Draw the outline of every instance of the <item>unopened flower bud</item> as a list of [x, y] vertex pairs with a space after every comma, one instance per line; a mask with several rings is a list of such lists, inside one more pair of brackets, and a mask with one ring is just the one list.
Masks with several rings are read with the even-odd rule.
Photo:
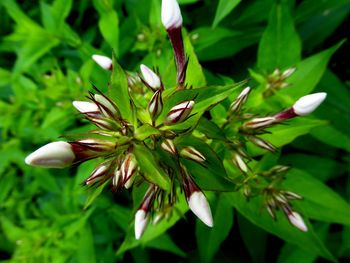
[[147, 227], [149, 220], [149, 213], [146, 211], [142, 209], [140, 209], [136, 212], [135, 217], [135, 237], [138, 241], [140, 239]]
[[231, 103], [230, 110], [233, 112], [238, 112], [241, 108], [242, 106], [246, 101], [249, 95], [251, 89], [249, 88], [251, 87], [246, 87], [239, 95], [232, 104]]
[[61, 141], [53, 142], [45, 145], [40, 148], [26, 157], [25, 161], [28, 165], [47, 168], [63, 168], [72, 165], [76, 157], [71, 145], [71, 144]]
[[255, 118], [244, 124], [244, 128], [255, 129], [259, 129], [271, 126], [273, 124], [276, 122], [276, 118], [274, 117], [268, 116], [270, 117]]
[[164, 141], [161, 145], [162, 149], [170, 153], [171, 154], [175, 155], [177, 154], [177, 150], [172, 140], [168, 139]]
[[133, 182], [133, 178], [132, 178], [137, 170], [137, 165], [134, 157], [132, 154], [128, 154], [122, 164], [120, 169], [124, 184], [126, 188], [131, 186], [131, 185]]
[[95, 103], [91, 102], [83, 101], [73, 101], [73, 106], [80, 112], [84, 114], [86, 113], [99, 112], [99, 108], [98, 107]]
[[289, 77], [295, 72], [296, 68], [290, 68], [288, 69], [283, 72], [281, 77], [283, 78], [281, 79], [285, 79]]
[[308, 229], [305, 223], [300, 214], [294, 211], [291, 211], [291, 212], [287, 214], [288, 219], [290, 223], [300, 230], [307, 233]]
[[149, 68], [146, 66], [142, 64], [141, 65], [140, 67], [143, 78], [143, 79], [148, 86], [154, 90], [158, 90], [161, 86], [161, 82], [159, 76]]
[[233, 156], [232, 162], [233, 160], [233, 162], [236, 166], [237, 167], [243, 172], [246, 173], [248, 172], [248, 167], [241, 155], [237, 153], [234, 153]]
[[167, 125], [171, 124], [175, 124], [183, 121], [188, 117], [194, 105], [194, 101], [190, 100], [192, 101], [185, 101], [177, 105], [172, 108], [171, 109], [168, 114], [165, 122], [163, 122]]
[[293, 109], [295, 113], [299, 116], [304, 116], [309, 114], [313, 112], [325, 99], [327, 95], [326, 93], [322, 92], [318, 93], [316, 93], [307, 95], [302, 97], [293, 105]]
[[303, 197], [293, 192], [287, 191], [282, 191], [283, 195], [288, 199], [292, 200], [296, 199], [299, 200], [303, 199]]
[[116, 107], [113, 105], [111, 101], [104, 96], [99, 94], [95, 94], [94, 97], [94, 98], [98, 104], [98, 105], [100, 108], [102, 113], [106, 116], [112, 116], [117, 115], [118, 112]]
[[87, 185], [91, 185], [97, 182], [98, 181], [102, 180], [108, 171], [110, 166], [110, 161], [103, 163], [97, 167], [95, 169], [91, 174], [90, 177], [85, 180], [85, 184]]
[[265, 140], [261, 138], [254, 136], [249, 136], [249, 140], [257, 146], [263, 149], [267, 150], [271, 152], [275, 152], [276, 150], [275, 146], [272, 145], [272, 144]]
[[181, 30], [182, 22], [182, 18], [180, 9], [179, 5], [176, 0], [162, 0], [162, 22], [168, 33], [171, 42], [173, 47], [176, 62], [177, 72], [177, 81], [179, 85], [179, 89], [184, 88], [184, 84], [186, 76], [187, 63], [186, 61], [183, 42], [182, 34]]
[[162, 90], [160, 89], [155, 92], [150, 101], [148, 106], [148, 110], [153, 120], [160, 114], [163, 108], [162, 95]]
[[162, 0], [162, 8], [161, 19], [163, 24], [166, 29], [178, 28], [182, 26], [182, 18], [180, 8], [178, 2], [175, 0]]
[[111, 59], [108, 57], [100, 55], [96, 55], [96, 54], [92, 56], [92, 59], [102, 68], [106, 70], [112, 70], [112, 59]]
[[118, 188], [120, 184], [120, 183], [122, 180], [122, 175], [120, 170], [116, 169], [113, 175], [112, 179], [112, 183], [113, 187]]
[[204, 194], [200, 191], [195, 191], [189, 196], [188, 201], [189, 207], [194, 214], [205, 224], [210, 227], [213, 227], [213, 220], [211, 210], [206, 198]]
[[182, 157], [184, 157], [193, 160], [197, 162], [205, 162], [206, 159], [205, 156], [193, 147], [186, 147], [182, 149], [180, 153]]

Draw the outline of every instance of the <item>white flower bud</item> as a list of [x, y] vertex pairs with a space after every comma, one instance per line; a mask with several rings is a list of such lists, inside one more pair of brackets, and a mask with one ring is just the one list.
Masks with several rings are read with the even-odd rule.
[[267, 117], [255, 118], [244, 124], [244, 127], [252, 129], [257, 129], [264, 128], [270, 126], [276, 122], [278, 118], [269, 116]]
[[186, 101], [179, 104], [173, 107], [168, 114], [167, 117], [166, 121], [163, 123], [168, 124], [173, 124], [178, 123], [186, 119], [192, 110], [192, 109], [194, 105], [194, 101], [190, 100], [192, 101]]
[[309, 114], [313, 112], [325, 99], [327, 95], [326, 93], [322, 92], [318, 93], [316, 93], [307, 95], [302, 97], [293, 105], [293, 109], [295, 113], [296, 114], [300, 116], [304, 116]]
[[69, 143], [61, 141], [53, 142], [45, 145], [40, 148], [34, 152], [27, 156], [25, 160], [26, 164], [39, 167], [50, 168], [63, 168], [72, 165], [75, 159], [75, 155], [73, 151], [72, 147]]
[[304, 232], [307, 232], [308, 230], [308, 229], [304, 221], [300, 215], [300, 214], [294, 211], [287, 215], [290, 222], [290, 223], [299, 229]]
[[248, 167], [247, 165], [240, 154], [236, 153], [233, 156], [233, 161], [234, 163], [242, 172], [247, 173], [248, 171]]
[[93, 60], [102, 68], [106, 70], [111, 70], [112, 68], [112, 59], [109, 59], [111, 58], [105, 56], [99, 55], [94, 54], [92, 57]]
[[132, 154], [128, 154], [122, 164], [120, 169], [123, 180], [124, 183], [126, 188], [130, 187], [131, 186], [133, 182], [133, 178], [132, 178], [137, 169], [137, 164], [135, 160], [134, 161], [134, 157]]
[[286, 70], [282, 73], [282, 78], [285, 79], [289, 77], [295, 72], [296, 68], [290, 68]]
[[199, 162], [205, 162], [206, 159], [205, 156], [193, 147], [185, 147], [187, 148], [183, 148], [180, 153], [181, 155], [182, 156], [189, 159]]
[[163, 149], [171, 154], [175, 155], [177, 154], [177, 150], [172, 140], [168, 139], [164, 141], [161, 145], [162, 149]]
[[90, 177], [85, 180], [86, 185], [90, 185], [99, 181], [104, 178], [104, 176], [108, 170], [110, 163], [111, 162], [106, 162], [104, 163], [103, 163], [94, 169], [95, 170], [91, 173]]
[[134, 227], [135, 233], [135, 237], [138, 241], [140, 239], [146, 229], [147, 226], [149, 221], [149, 213], [142, 209], [140, 209], [136, 212], [135, 217], [135, 229]]
[[161, 16], [162, 22], [165, 28], [167, 29], [178, 28], [182, 26], [182, 22], [183, 22], [179, 5], [177, 1], [175, 0], [162, 0], [162, 11]]
[[162, 94], [162, 90], [157, 90], [152, 97], [150, 101], [148, 106], [148, 110], [153, 120], [160, 114], [163, 108]]
[[144, 80], [151, 88], [155, 89], [159, 89], [161, 86], [161, 82], [159, 76], [149, 68], [146, 66], [142, 64], [141, 63], [140, 69]]
[[99, 108], [98, 107], [95, 103], [84, 101], [73, 101], [73, 105], [78, 111], [82, 113], [99, 112]]
[[108, 112], [104, 109], [104, 107], [113, 114], [117, 114], [117, 110], [116, 109], [110, 101], [105, 97], [99, 94], [95, 94], [94, 97], [97, 103], [101, 104], [101, 109], [102, 113], [106, 116], [109, 116]]
[[232, 104], [231, 103], [230, 110], [233, 112], [237, 112], [242, 106], [246, 101], [251, 90], [251, 88], [250, 87], [246, 87], [239, 95]]
[[194, 214], [205, 224], [210, 227], [213, 227], [213, 220], [211, 210], [206, 198], [204, 194], [200, 191], [194, 191], [196, 192], [192, 192], [192, 193], [188, 199], [188, 201], [189, 207]]

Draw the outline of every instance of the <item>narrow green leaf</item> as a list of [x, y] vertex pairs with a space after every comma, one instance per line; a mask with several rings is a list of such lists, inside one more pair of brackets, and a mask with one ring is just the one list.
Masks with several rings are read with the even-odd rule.
[[87, 192], [88, 195], [84, 205], [84, 209], [87, 209], [93, 202], [102, 192], [106, 185], [110, 183], [111, 182], [107, 181], [105, 183], [95, 188], [91, 188], [87, 190], [88, 194]]
[[116, 54], [119, 54], [119, 26], [118, 13], [113, 10], [108, 11], [110, 12], [106, 12], [99, 14], [101, 15], [100, 19], [98, 23], [100, 31], [102, 35], [108, 44], [109, 44]]
[[136, 158], [138, 164], [141, 170], [144, 174], [144, 176], [148, 181], [157, 185], [163, 189], [167, 191], [170, 187], [170, 180], [168, 176], [160, 166], [158, 165], [156, 160], [153, 154], [144, 146], [134, 144], [134, 150], [133, 152]]
[[151, 136], [151, 135], [155, 135], [160, 134], [160, 131], [157, 129], [148, 124], [146, 124], [136, 129], [134, 134], [135, 138], [141, 141], [142, 141]]
[[186, 253], [179, 248], [169, 236], [170, 235], [164, 234], [157, 238], [152, 240], [146, 244], [147, 247], [169, 252], [182, 257], [186, 257]]
[[350, 226], [350, 205], [334, 191], [320, 181], [303, 171], [295, 169], [292, 169], [287, 175], [287, 179], [283, 184], [285, 188], [298, 194], [304, 197], [304, 201], [296, 202], [295, 204], [302, 209], [304, 214], [310, 218], [320, 220], [327, 222], [343, 224]]
[[274, 5], [272, 9], [267, 27], [260, 41], [258, 52], [258, 61], [257, 63], [259, 68], [271, 72], [277, 68], [284, 69], [295, 65], [300, 60], [301, 54], [301, 41], [295, 29], [292, 17], [288, 5], [283, 1]]
[[209, 228], [197, 219], [196, 228], [196, 237], [201, 260], [201, 262], [212, 262], [215, 255], [219, 249], [222, 242], [225, 240], [229, 233], [233, 224], [233, 210], [226, 196], [221, 195], [215, 199], [215, 205], [211, 205], [214, 223], [214, 228]]
[[292, 76], [287, 79], [287, 82], [292, 85], [288, 88], [280, 91], [280, 95], [289, 95], [295, 100], [307, 94], [311, 93], [317, 84], [320, 80], [324, 72], [331, 57], [334, 53], [345, 41], [342, 41], [330, 48], [317, 54], [305, 59], [296, 65], [297, 70]]
[[112, 99], [116, 102], [117, 106], [121, 113], [122, 117], [128, 121], [132, 124], [134, 124], [134, 118], [129, 95], [127, 78], [124, 71], [118, 63], [115, 55], [113, 52], [113, 70], [111, 76], [109, 88], [109, 93]]
[[214, 28], [233, 10], [241, 1], [239, 0], [219, 0], [214, 20], [212, 26]]

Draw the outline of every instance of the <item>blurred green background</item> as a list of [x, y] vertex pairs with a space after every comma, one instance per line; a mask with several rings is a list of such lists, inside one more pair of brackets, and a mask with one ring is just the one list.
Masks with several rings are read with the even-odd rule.
[[[124, 240], [133, 219], [131, 198], [128, 192], [113, 194], [107, 189], [85, 210], [85, 205], [94, 199], [94, 194], [80, 185], [94, 167], [94, 161], [66, 170], [46, 170], [25, 166], [24, 157], [39, 146], [58, 139], [60, 135], [72, 132], [86, 131], [88, 124], [80, 118], [71, 105], [72, 100], [83, 100], [92, 83], [106, 91], [109, 73], [98, 67], [91, 59], [92, 54], [111, 55], [113, 48], [125, 70], [137, 71], [140, 63], [159, 67], [161, 73], [172, 57], [172, 51], [160, 20], [161, 0], [81, 0], [28, 1], [0, 0], [0, 245], [0, 262], [157, 262], [163, 260], [170, 262], [278, 262], [322, 262], [318, 254], [301, 241], [299, 247], [283, 236], [277, 237], [258, 227], [236, 212], [223, 210], [217, 204], [215, 213], [222, 223], [210, 233], [191, 216], [169, 223], [175, 226], [166, 233], [156, 233], [146, 241]], [[329, 124], [313, 129], [310, 133], [299, 138], [283, 149], [279, 162], [301, 169], [333, 189], [330, 200], [321, 196], [317, 206], [325, 218], [314, 225], [317, 233], [334, 259], [350, 260], [350, 217], [347, 203], [332, 203], [333, 197], [350, 201], [350, 182], [348, 176], [350, 160], [350, 62], [349, 41], [341, 42], [350, 36], [350, 0], [280, 0], [180, 0], [185, 27], [210, 85], [229, 83], [247, 78], [251, 73], [254, 85], [263, 85], [267, 75], [272, 73], [277, 64], [282, 70], [295, 65], [300, 73], [292, 81], [300, 87], [294, 94], [324, 91], [328, 93], [327, 102], [314, 114], [320, 119], [327, 120]], [[339, 220], [332, 220], [328, 214], [339, 216]]]

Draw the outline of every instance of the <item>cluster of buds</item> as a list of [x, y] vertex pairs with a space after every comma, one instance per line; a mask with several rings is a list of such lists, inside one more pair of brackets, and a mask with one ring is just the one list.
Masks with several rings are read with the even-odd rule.
[[283, 71], [280, 71], [280, 69], [276, 69], [270, 74], [266, 77], [266, 85], [265, 90], [263, 94], [266, 97], [273, 95], [275, 92], [281, 89], [288, 87], [289, 85], [286, 81], [286, 79], [292, 75], [295, 72], [296, 68], [289, 68]]
[[[113, 191], [119, 191], [123, 188], [127, 189], [133, 186], [135, 179], [139, 178], [137, 185], [144, 183], [150, 185], [135, 215], [135, 239], [141, 238], [153, 213], [155, 222], [159, 222], [163, 218], [169, 216], [176, 201], [176, 186], [180, 184], [190, 209], [208, 226], [213, 227], [213, 221], [209, 205], [204, 194], [181, 162], [182, 158], [203, 164], [206, 160], [205, 156], [192, 146], [183, 147], [178, 150], [173, 141], [169, 139], [181, 135], [169, 130], [163, 131], [155, 138], [151, 137], [139, 142], [135, 137], [133, 125], [123, 118], [117, 104], [107, 96], [94, 87], [96, 93], [90, 92], [87, 101], [74, 101], [73, 105], [82, 115], [86, 119], [98, 128], [82, 135], [82, 139], [67, 142], [61, 141], [50, 143], [40, 148], [28, 156], [24, 161], [29, 165], [47, 168], [63, 168], [89, 160], [97, 158], [101, 159], [101, 163], [95, 167], [90, 176], [85, 179], [84, 184], [90, 187], [98, 187], [110, 182]], [[127, 73], [129, 93], [136, 82], [144, 86], [152, 95], [147, 107], [153, 128], [158, 129], [164, 126], [169, 126], [186, 121], [190, 116], [196, 101], [190, 99], [179, 102], [168, 111], [161, 125], [156, 126], [156, 121], [163, 111], [163, 93], [165, 89], [159, 72], [141, 64], [139, 74]], [[135, 145], [145, 145], [149, 148], [159, 142], [160, 147], [176, 160], [179, 172], [176, 177], [170, 168], [167, 172], [172, 183], [171, 190], [165, 190], [145, 179], [144, 172], [140, 168], [134, 152]], [[187, 64], [182, 37], [182, 19], [179, 6], [176, 0], [162, 0], [162, 21], [168, 34], [174, 50], [174, 54], [177, 71], [177, 86], [179, 90], [184, 89], [185, 85]], [[113, 72], [114, 66], [111, 58], [100, 55], [93, 55], [92, 59], [104, 70]], [[142, 119], [138, 119], [138, 125], [149, 125], [149, 123], [144, 123]]]
[[294, 226], [302, 231], [306, 232], [308, 229], [305, 223], [300, 214], [293, 210], [292, 206], [289, 201], [292, 200], [301, 200], [302, 197], [292, 192], [273, 189], [269, 187], [263, 190], [264, 197], [264, 201], [268, 212], [273, 219], [276, 219], [276, 210], [281, 210], [286, 216], [289, 222]]
[[[182, 32], [182, 18], [179, 6], [176, 0], [163, 0], [161, 20], [167, 32], [173, 48], [177, 72], [176, 91], [166, 97], [165, 87], [158, 70], [153, 70], [145, 65], [140, 65], [140, 73], [127, 73], [129, 95], [127, 104], [133, 105], [133, 121], [124, 119], [119, 106], [111, 99], [95, 88], [96, 93], [90, 92], [87, 101], [74, 101], [73, 105], [84, 117], [98, 128], [83, 135], [81, 139], [66, 142], [60, 141], [47, 144], [29, 155], [25, 160], [26, 164], [48, 168], [63, 168], [99, 157], [101, 161], [83, 183], [88, 186], [102, 186], [109, 181], [114, 191], [147, 183], [148, 189], [135, 215], [135, 237], [139, 240], [145, 231], [152, 217], [154, 224], [171, 215], [171, 211], [177, 200], [177, 186], [181, 188], [190, 209], [203, 223], [212, 228], [214, 224], [209, 204], [205, 195], [189, 171], [185, 164], [194, 162], [203, 166], [210, 165], [209, 158], [194, 146], [177, 144], [176, 139], [186, 134], [187, 131], [172, 131], [173, 125], [184, 122], [190, 118], [197, 98], [185, 98], [174, 105], [164, 106], [169, 96], [186, 89], [186, 75], [188, 60], [185, 53]], [[237, 127], [234, 138], [225, 138], [222, 143], [231, 150], [231, 160], [243, 176], [244, 195], [251, 196], [250, 177], [256, 178], [248, 163], [251, 159], [246, 149], [246, 142], [249, 141], [261, 148], [273, 152], [277, 149], [269, 142], [259, 136], [267, 132], [266, 129], [295, 117], [308, 115], [316, 109], [326, 97], [326, 93], [318, 93], [305, 96], [299, 99], [292, 107], [271, 116], [259, 117], [244, 112], [244, 106], [251, 92], [251, 87], [246, 87], [231, 104], [229, 118], [222, 128], [225, 132], [225, 126]], [[301, 198], [292, 192], [277, 190], [271, 187], [264, 187], [262, 193], [265, 198], [266, 207], [273, 218], [276, 218], [275, 211], [281, 209], [293, 225], [304, 231], [308, 229], [298, 213], [292, 210], [289, 200]], [[170, 184], [169, 188], [165, 189], [151, 180], [152, 176], [142, 169], [142, 161], [135, 150], [143, 146], [155, 158], [154, 166], [162, 169]], [[117, 65], [108, 57], [93, 54], [92, 59], [105, 70], [114, 72]], [[276, 71], [271, 79], [275, 87], [282, 87], [283, 81], [293, 73], [294, 68], [282, 72]], [[142, 86], [142, 97], [151, 99], [147, 102], [136, 104], [133, 95], [135, 83]], [[260, 173], [259, 176], [268, 180], [286, 171], [284, 167], [277, 167], [266, 173]], [[137, 135], [137, 127], [148, 127], [153, 131], [157, 131], [141, 139]], [[168, 167], [162, 156], [172, 159], [172, 166]], [[211, 147], [211, 140], [205, 140], [206, 146]], [[171, 109], [164, 113], [164, 108]], [[161, 151], [153, 155], [153, 151]], [[141, 108], [141, 104], [148, 109]]]

